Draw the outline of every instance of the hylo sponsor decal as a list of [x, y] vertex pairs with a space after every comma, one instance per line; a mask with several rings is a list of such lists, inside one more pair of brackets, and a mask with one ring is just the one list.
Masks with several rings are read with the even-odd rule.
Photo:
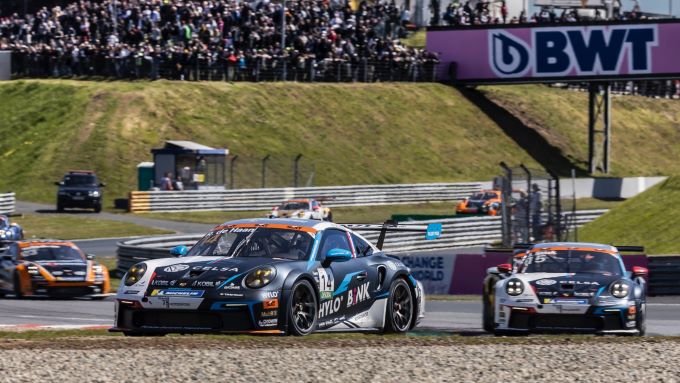
[[267, 299], [278, 298], [279, 294], [279, 292], [277, 291], [267, 291], [266, 293], [265, 291], [264, 297]]
[[338, 296], [331, 300], [328, 300], [321, 303], [319, 309], [319, 318], [322, 318], [326, 316], [331, 315], [339, 311], [341, 307], [342, 301], [344, 300], [344, 296]]

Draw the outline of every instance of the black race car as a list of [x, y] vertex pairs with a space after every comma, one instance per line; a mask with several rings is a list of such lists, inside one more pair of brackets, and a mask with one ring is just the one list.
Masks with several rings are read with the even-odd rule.
[[98, 181], [97, 176], [91, 171], [70, 171], [64, 176], [63, 180], [55, 183], [58, 187], [56, 211], [62, 212], [66, 208], [81, 208], [92, 209], [98, 213], [102, 210], [103, 192], [101, 188], [106, 185]]
[[424, 300], [422, 287], [399, 260], [386, 255], [380, 249], [386, 230], [426, 231], [421, 227], [361, 227], [381, 231], [379, 246], [374, 246], [346, 226], [315, 220], [291, 219], [251, 219], [228, 222], [213, 229], [189, 250], [182, 246], [172, 250], [181, 257], [145, 261], [132, 267], [124, 277], [116, 297], [116, 322], [111, 331], [119, 331], [128, 335], [145, 334], [220, 332], [237, 332], [306, 335], [318, 330], [366, 330], [402, 333], [414, 328], [424, 315]]

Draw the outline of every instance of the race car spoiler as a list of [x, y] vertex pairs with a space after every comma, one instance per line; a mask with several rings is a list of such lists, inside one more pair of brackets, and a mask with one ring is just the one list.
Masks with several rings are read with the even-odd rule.
[[622, 246], [612, 245], [615, 247], [620, 251], [618, 252], [630, 252], [643, 253], [646, 251], [645, 250], [644, 246]]
[[[645, 249], [644, 246], [625, 246], [611, 245], [614, 247], [620, 252], [627, 252], [644, 253]], [[513, 249], [518, 250], [528, 250], [536, 244], [531, 243], [518, 243], [513, 246]]]
[[442, 223], [433, 223], [426, 225], [399, 225], [398, 221], [388, 220], [381, 225], [375, 224], [341, 224], [342, 226], [359, 231], [379, 231], [380, 233], [376, 246], [378, 249], [383, 250], [382, 249], [387, 232], [422, 232], [426, 233], [426, 239], [431, 240], [441, 237], [442, 227]]

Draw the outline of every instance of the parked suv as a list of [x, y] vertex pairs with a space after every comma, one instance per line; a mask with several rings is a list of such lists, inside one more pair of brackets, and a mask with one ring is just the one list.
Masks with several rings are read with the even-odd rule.
[[90, 208], [99, 213], [102, 207], [103, 193], [101, 189], [105, 184], [98, 181], [96, 175], [91, 171], [70, 171], [64, 176], [63, 180], [55, 183], [59, 187], [57, 197], [57, 209], [60, 213], [66, 208]]

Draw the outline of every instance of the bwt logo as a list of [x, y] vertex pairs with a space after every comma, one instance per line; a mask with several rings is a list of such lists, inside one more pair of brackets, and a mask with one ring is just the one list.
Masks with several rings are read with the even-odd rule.
[[574, 73], [581, 76], [594, 75], [620, 74], [622, 65], [627, 61], [627, 74], [650, 73], [652, 69], [651, 48], [658, 45], [657, 25], [634, 26], [610, 26], [543, 28], [532, 30], [531, 45], [504, 30], [489, 31], [489, 59], [492, 70], [498, 77], [507, 78], [523, 77], [529, 74], [539, 77], [553, 77], [564, 76]]

